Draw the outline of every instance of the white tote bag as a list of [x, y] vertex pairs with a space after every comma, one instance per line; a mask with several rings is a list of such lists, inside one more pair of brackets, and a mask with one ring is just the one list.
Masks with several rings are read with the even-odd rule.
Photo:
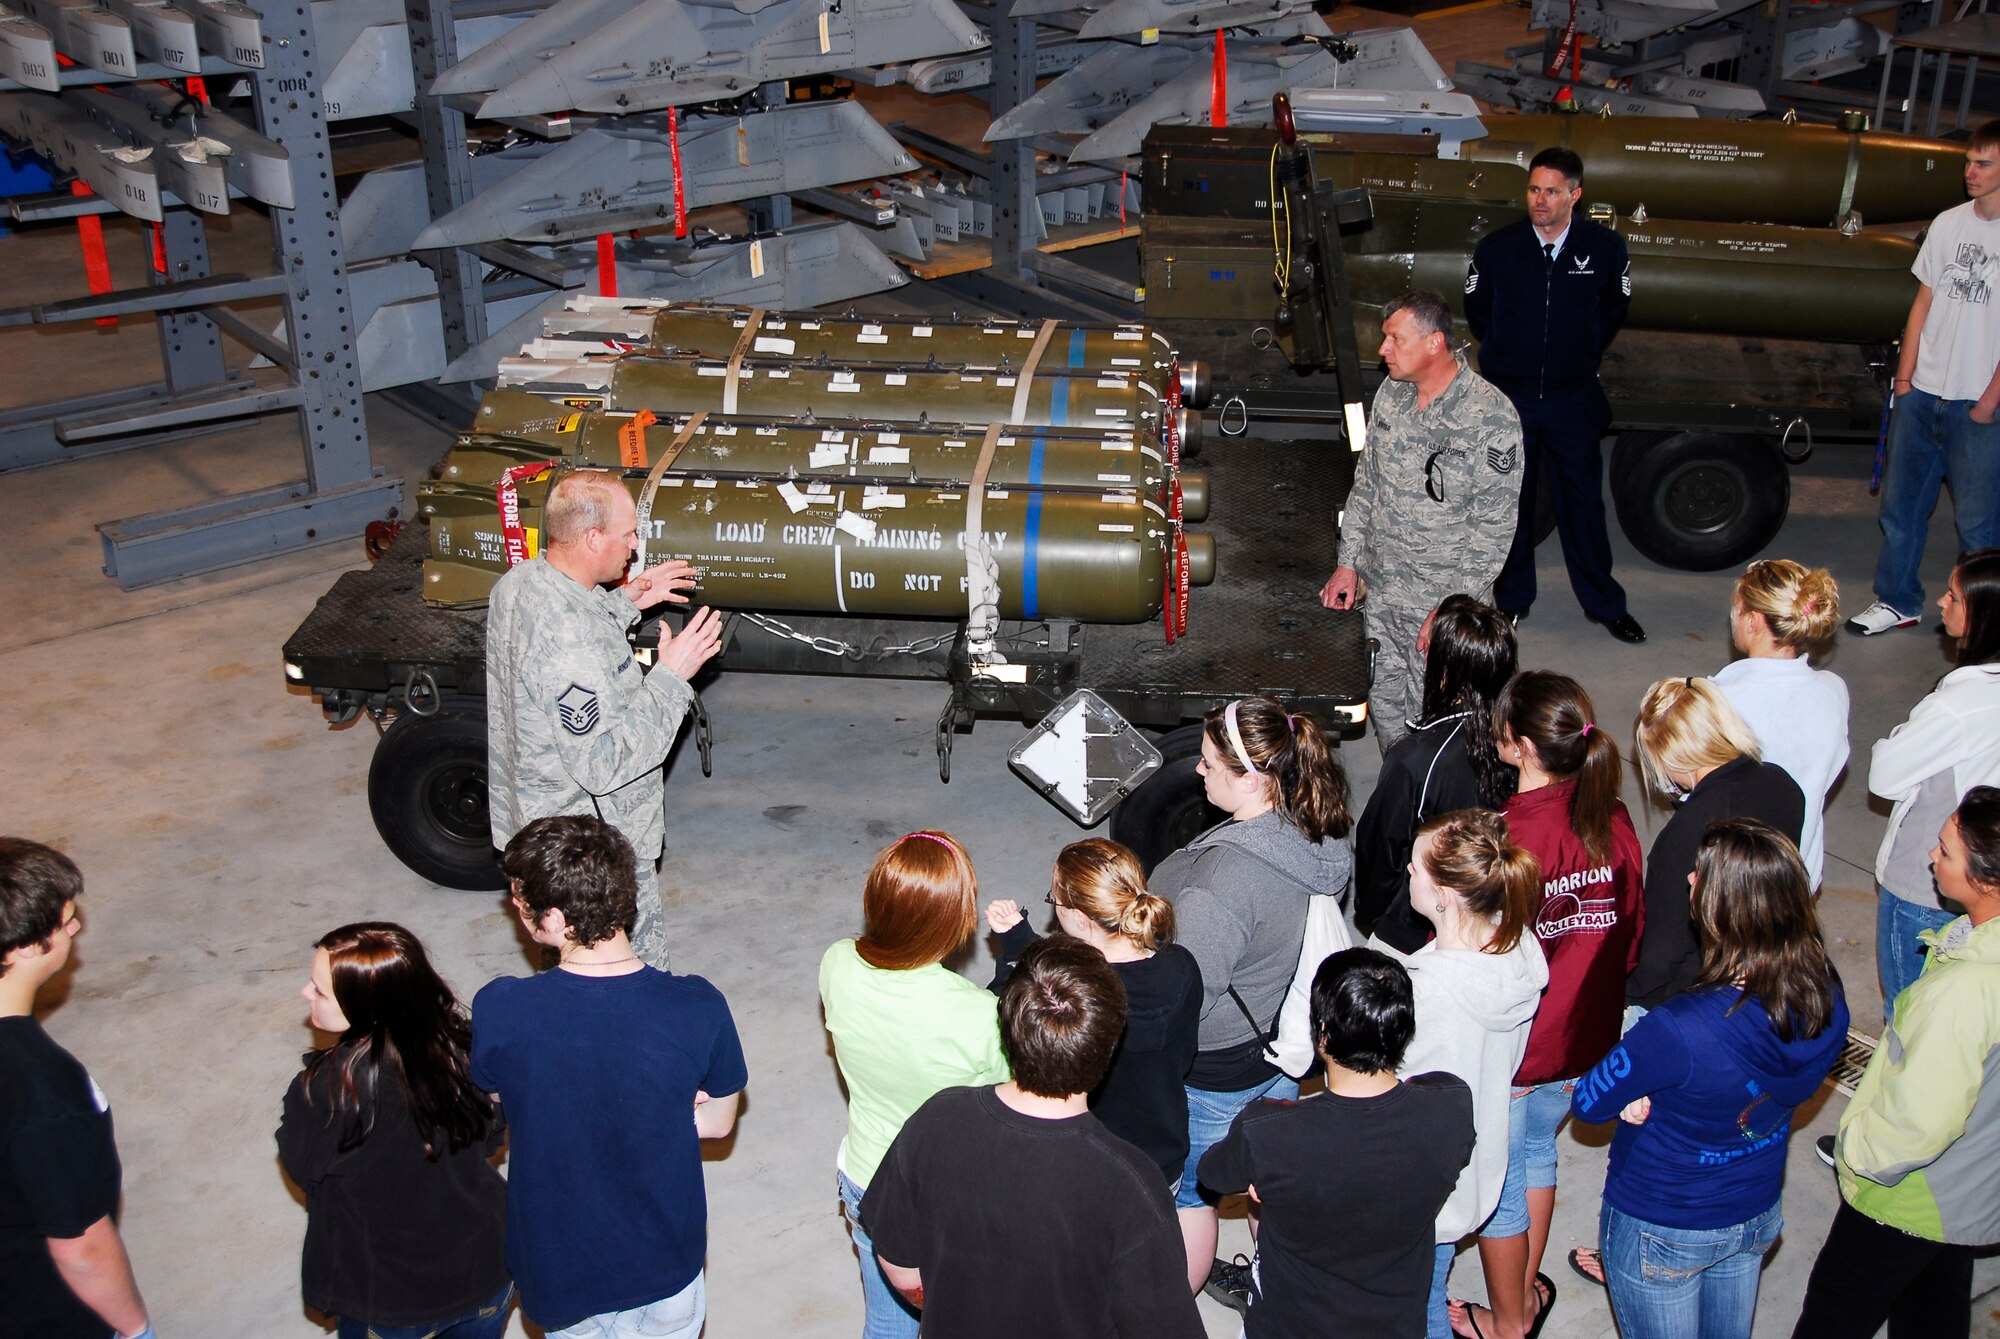
[[1311, 896], [1299, 960], [1279, 1015], [1278, 1035], [1270, 1048], [1275, 1062], [1289, 1077], [1300, 1078], [1309, 1072], [1317, 1056], [1310, 1028], [1310, 992], [1313, 979], [1325, 957], [1353, 946], [1353, 939], [1343, 913], [1340, 897], [1332, 895]]

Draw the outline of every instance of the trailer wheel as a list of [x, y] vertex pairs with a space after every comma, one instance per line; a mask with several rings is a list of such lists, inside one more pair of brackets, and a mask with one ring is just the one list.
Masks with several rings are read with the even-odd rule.
[[371, 814], [384, 843], [407, 867], [432, 882], [455, 889], [490, 892], [507, 886], [492, 848], [488, 814], [486, 717], [476, 702], [447, 698], [433, 716], [401, 715], [379, 741], [370, 766], [368, 792]]
[[1613, 497], [1623, 532], [1645, 556], [1665, 566], [1694, 571], [1718, 570], [1744, 562], [1769, 544], [1785, 520], [1789, 501], [1789, 473], [1778, 453], [1765, 438], [1718, 432], [1690, 431], [1667, 434], [1622, 434], [1614, 448], [1611, 472]]
[[1196, 722], [1176, 729], [1153, 741], [1164, 757], [1163, 765], [1111, 813], [1110, 832], [1113, 839], [1133, 850], [1147, 871], [1201, 833], [1228, 817], [1207, 801], [1202, 778], [1196, 771], [1204, 727]]

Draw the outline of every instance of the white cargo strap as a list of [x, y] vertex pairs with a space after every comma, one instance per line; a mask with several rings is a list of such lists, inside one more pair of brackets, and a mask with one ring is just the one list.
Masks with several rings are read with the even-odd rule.
[[1016, 424], [1023, 424], [1035, 374], [1041, 359], [1060, 322], [1052, 319], [1043, 322], [1031, 346], [1029, 353], [1017, 380], [1009, 422]]
[[983, 527], [983, 505], [986, 483], [998, 441], [1006, 425], [994, 422], [987, 426], [967, 492], [964, 547], [968, 590], [968, 650], [975, 658], [992, 661], [1002, 659], [993, 646], [998, 624], [999, 575], [997, 557], [986, 542]]
[[759, 308], [750, 311], [743, 330], [727, 361], [721, 412], [725, 414], [737, 413], [737, 397], [743, 359], [752, 346], [767, 310]]
[[648, 564], [647, 554], [651, 512], [655, 495], [663, 477], [685, 447], [699, 431], [706, 418], [706, 411], [698, 411], [691, 416], [651, 468], [640, 493], [637, 510], [638, 545], [633, 570], [644, 571]]

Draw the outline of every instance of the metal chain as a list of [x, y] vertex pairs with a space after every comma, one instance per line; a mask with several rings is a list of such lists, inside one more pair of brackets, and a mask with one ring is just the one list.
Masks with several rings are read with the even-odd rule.
[[[859, 659], [863, 653], [862, 648], [832, 638], [809, 635], [773, 618], [750, 612], [739, 612], [737, 616], [777, 637], [798, 642], [824, 654], [841, 658]], [[903, 645], [882, 648], [875, 654], [890, 655], [924, 653], [952, 643], [958, 634], [954, 631]]]

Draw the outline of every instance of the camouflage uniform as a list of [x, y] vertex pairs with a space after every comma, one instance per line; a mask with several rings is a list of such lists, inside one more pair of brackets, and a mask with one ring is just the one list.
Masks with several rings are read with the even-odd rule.
[[1466, 367], [1461, 357], [1455, 378], [1426, 410], [1417, 410], [1415, 384], [1388, 380], [1377, 393], [1370, 417], [1366, 450], [1361, 454], [1342, 522], [1340, 563], [1355, 568], [1368, 584], [1364, 610], [1368, 634], [1379, 642], [1369, 706], [1379, 746], [1385, 753], [1421, 709], [1424, 662], [1415, 645], [1423, 621], [1444, 597], [1461, 591], [1490, 602], [1492, 587], [1508, 555], [1517, 522], [1522, 434], [1517, 412], [1502, 392]]
[[665, 667], [645, 674], [635, 662], [626, 632], [640, 613], [623, 594], [584, 586], [536, 557], [508, 571], [493, 588], [487, 624], [488, 759], [491, 833], [499, 848], [537, 817], [595, 813], [621, 830], [637, 854], [641, 887], [632, 942], [641, 959], [666, 971], [667, 953], [655, 867], [664, 847], [664, 761], [695, 695], [687, 683]]

